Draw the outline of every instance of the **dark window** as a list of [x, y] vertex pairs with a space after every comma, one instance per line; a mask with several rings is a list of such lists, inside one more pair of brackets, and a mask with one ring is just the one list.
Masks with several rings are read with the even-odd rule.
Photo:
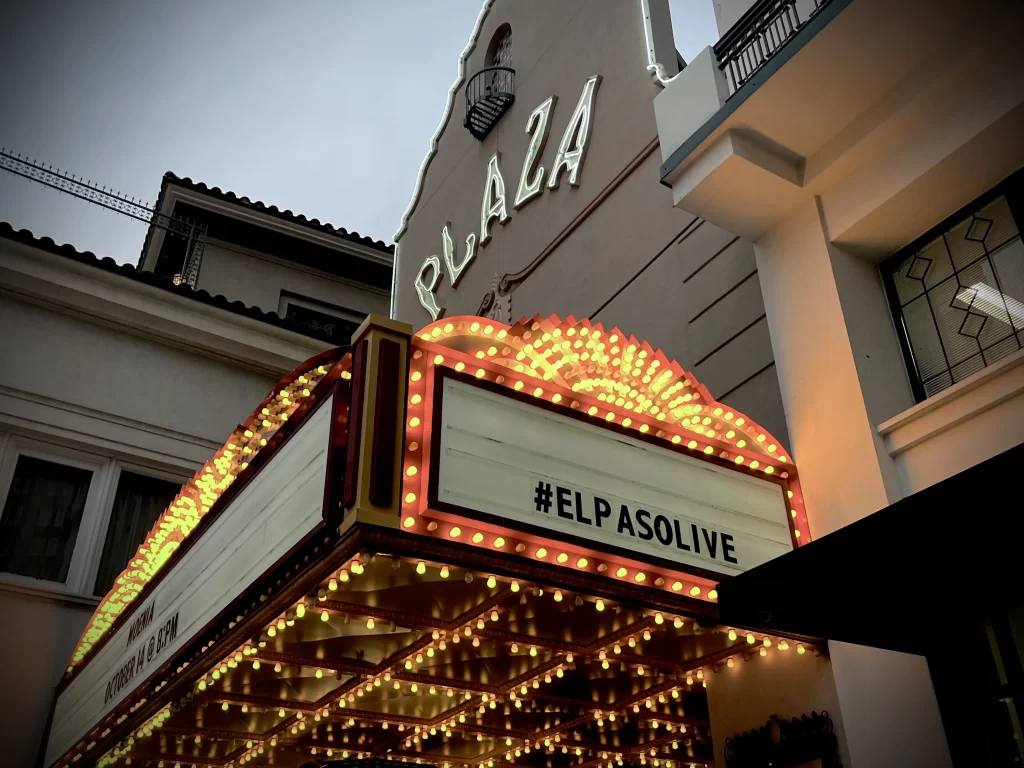
[[349, 345], [352, 334], [358, 327], [359, 323], [324, 312], [289, 302], [286, 312], [287, 317], [297, 322], [309, 325], [312, 329], [322, 332], [338, 346]]
[[74, 547], [93, 473], [89, 470], [22, 455], [18, 459], [0, 520], [0, 571], [61, 583], [66, 581]]
[[120, 477], [112, 509], [102, 556], [94, 588], [94, 595], [101, 596], [107, 593], [117, 577], [145, 539], [158, 517], [167, 507], [181, 488], [180, 484], [122, 471]]
[[1024, 247], [1021, 237], [1023, 207], [1020, 172], [881, 265], [883, 278], [916, 397], [918, 402], [938, 393], [1024, 346]]

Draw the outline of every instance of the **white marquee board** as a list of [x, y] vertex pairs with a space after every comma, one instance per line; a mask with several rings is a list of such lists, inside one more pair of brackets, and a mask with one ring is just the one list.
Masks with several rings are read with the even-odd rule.
[[132, 606], [131, 614], [64, 689], [57, 700], [44, 763], [51, 765], [221, 612], [263, 573], [322, 522], [333, 396], [321, 404], [265, 465], [255, 478], [222, 510], [206, 531], [162, 580]]
[[598, 550], [604, 545], [726, 575], [739, 574], [793, 549], [784, 492], [780, 484], [735, 471], [449, 377], [440, 382], [441, 409], [437, 500], [518, 523], [549, 529], [554, 539], [564, 535], [591, 542]]

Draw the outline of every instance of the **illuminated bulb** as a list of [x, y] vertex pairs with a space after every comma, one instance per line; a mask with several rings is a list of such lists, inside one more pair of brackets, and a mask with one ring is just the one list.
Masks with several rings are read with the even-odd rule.
[[490, 618], [492, 622], [496, 622], [498, 620], [499, 616], [498, 612], [496, 610], [492, 610], [491, 615], [490, 613]]
[[763, 643], [764, 647], [771, 647], [772, 643], [771, 639], [767, 636], [763, 638]]
[[440, 576], [443, 578], [448, 578], [449, 574], [449, 569], [447, 565], [443, 565], [440, 570]]
[[274, 669], [275, 673], [281, 673], [282, 669], [282, 666], [280, 662], [276, 663], [275, 664]]
[[299, 603], [296, 607], [296, 617], [300, 619], [304, 617], [306, 612], [306, 608], [304, 603]]
[[338, 587], [337, 581], [333, 578], [330, 578], [328, 585], [328, 589], [331, 591], [336, 591]]
[[286, 713], [284, 709], [280, 709], [278, 715], [282, 718], [286, 716]]
[[749, 644], [753, 644], [755, 643], [755, 639], [753, 635], [754, 634], [748, 633], [745, 638], [747, 643]]
[[346, 569], [342, 569], [339, 573], [338, 577], [340, 581], [344, 583], [349, 581], [350, 579], [349, 573]]
[[765, 647], [761, 647], [759, 652], [762, 657], [766, 656], [767, 654], [767, 650]]
[[518, 646], [516, 643], [512, 643], [511, 646], [511, 652], [514, 653], [518, 653]]
[[650, 630], [644, 630], [643, 633], [643, 638], [645, 641], [649, 641], [651, 639], [651, 635], [649, 631]]
[[595, 606], [596, 610], [600, 612], [604, 610], [605, 609], [605, 605], [603, 601], [604, 600], [598, 599], [595, 604]]
[[537, 655], [537, 649], [535, 646], [531, 646], [529, 653], [531, 657], [536, 657]]
[[494, 576], [489, 576], [486, 583], [488, 588], [494, 588], [496, 585], [496, 580]]
[[375, 626], [375, 622], [373, 618], [369, 618], [366, 623], [367, 628], [372, 630]]
[[321, 614], [321, 620], [326, 623], [329, 619], [329, 615], [328, 613], [325, 609]]
[[416, 573], [421, 575], [425, 573], [426, 569], [426, 565], [423, 561], [419, 561], [415, 567]]
[[541, 559], [547, 556], [547, 552], [546, 548], [542, 547], [537, 549], [536, 553], [536, 557]]
[[727, 659], [727, 665], [730, 669], [734, 667], [734, 662], [732, 658]]
[[566, 661], [571, 664], [573, 661], [573, 654], [570, 653], [566, 655]]
[[586, 568], [588, 564], [588, 560], [585, 558], [581, 558], [576, 563], [577, 567], [581, 569]]
[[461, 534], [461, 530], [458, 526], [454, 526], [450, 529], [449, 534], [451, 538], [458, 538]]
[[638, 666], [637, 669], [637, 675], [639, 676], [643, 676], [644, 674], [644, 669], [642, 666]]
[[661, 613], [657, 613], [655, 616], [655, 623], [659, 625], [660, 625], [664, 623], [664, 619]]
[[563, 600], [563, 596], [561, 591], [559, 590], [555, 590], [554, 596], [554, 600], [557, 602], [561, 602]]
[[805, 651], [805, 647], [801, 644], [797, 644], [796, 649], [798, 654], [804, 655]]
[[259, 660], [254, 660], [252, 664], [252, 668], [255, 670], [259, 670], [260, 668], [260, 664]]
[[472, 539], [472, 543], [479, 544], [484, 539], [483, 534], [479, 532], [473, 534]]
[[785, 640], [781, 640], [778, 645], [779, 650], [785, 651], [789, 649], [789, 645], [787, 641]]
[[511, 591], [514, 593], [518, 593], [520, 590], [520, 586], [518, 582], [519, 581], [512, 581], [511, 584]]
[[315, 672], [315, 676], [317, 679], [321, 679], [323, 677], [323, 673], [321, 669], [317, 668]]
[[728, 639], [731, 641], [735, 641], [737, 638], [737, 634], [735, 630], [731, 629], [728, 633]]
[[565, 563], [568, 559], [568, 555], [565, 553], [560, 553], [557, 557], [557, 562], [561, 563]]

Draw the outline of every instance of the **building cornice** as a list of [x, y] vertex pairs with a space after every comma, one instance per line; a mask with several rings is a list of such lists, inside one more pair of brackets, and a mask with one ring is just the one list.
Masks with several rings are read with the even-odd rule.
[[138, 336], [216, 359], [229, 361], [251, 371], [271, 376], [280, 376], [311, 356], [330, 348], [331, 344], [170, 291], [52, 253], [45, 249], [15, 241], [0, 241], [0, 292], [40, 305], [55, 309]]

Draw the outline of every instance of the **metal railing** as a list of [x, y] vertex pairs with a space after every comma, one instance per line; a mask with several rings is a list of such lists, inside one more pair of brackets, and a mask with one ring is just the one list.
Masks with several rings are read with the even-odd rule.
[[[747, 82], [812, 18], [831, 0], [758, 0], [723, 36], [713, 49], [721, 70], [726, 74], [731, 96]], [[806, 17], [801, 21], [799, 5], [805, 8]]]
[[207, 227], [205, 223], [162, 213], [140, 200], [127, 197], [112, 189], [97, 185], [93, 182], [12, 152], [5, 148], [0, 148], [0, 171], [5, 171], [51, 188], [79, 199], [163, 230], [172, 236], [182, 238], [185, 244], [181, 270], [172, 277], [175, 283], [195, 288], [206, 242]]
[[466, 104], [465, 126], [476, 139], [482, 140], [501, 116], [513, 104], [515, 97], [515, 70], [507, 67], [490, 67], [482, 70], [469, 79], [465, 88]]

